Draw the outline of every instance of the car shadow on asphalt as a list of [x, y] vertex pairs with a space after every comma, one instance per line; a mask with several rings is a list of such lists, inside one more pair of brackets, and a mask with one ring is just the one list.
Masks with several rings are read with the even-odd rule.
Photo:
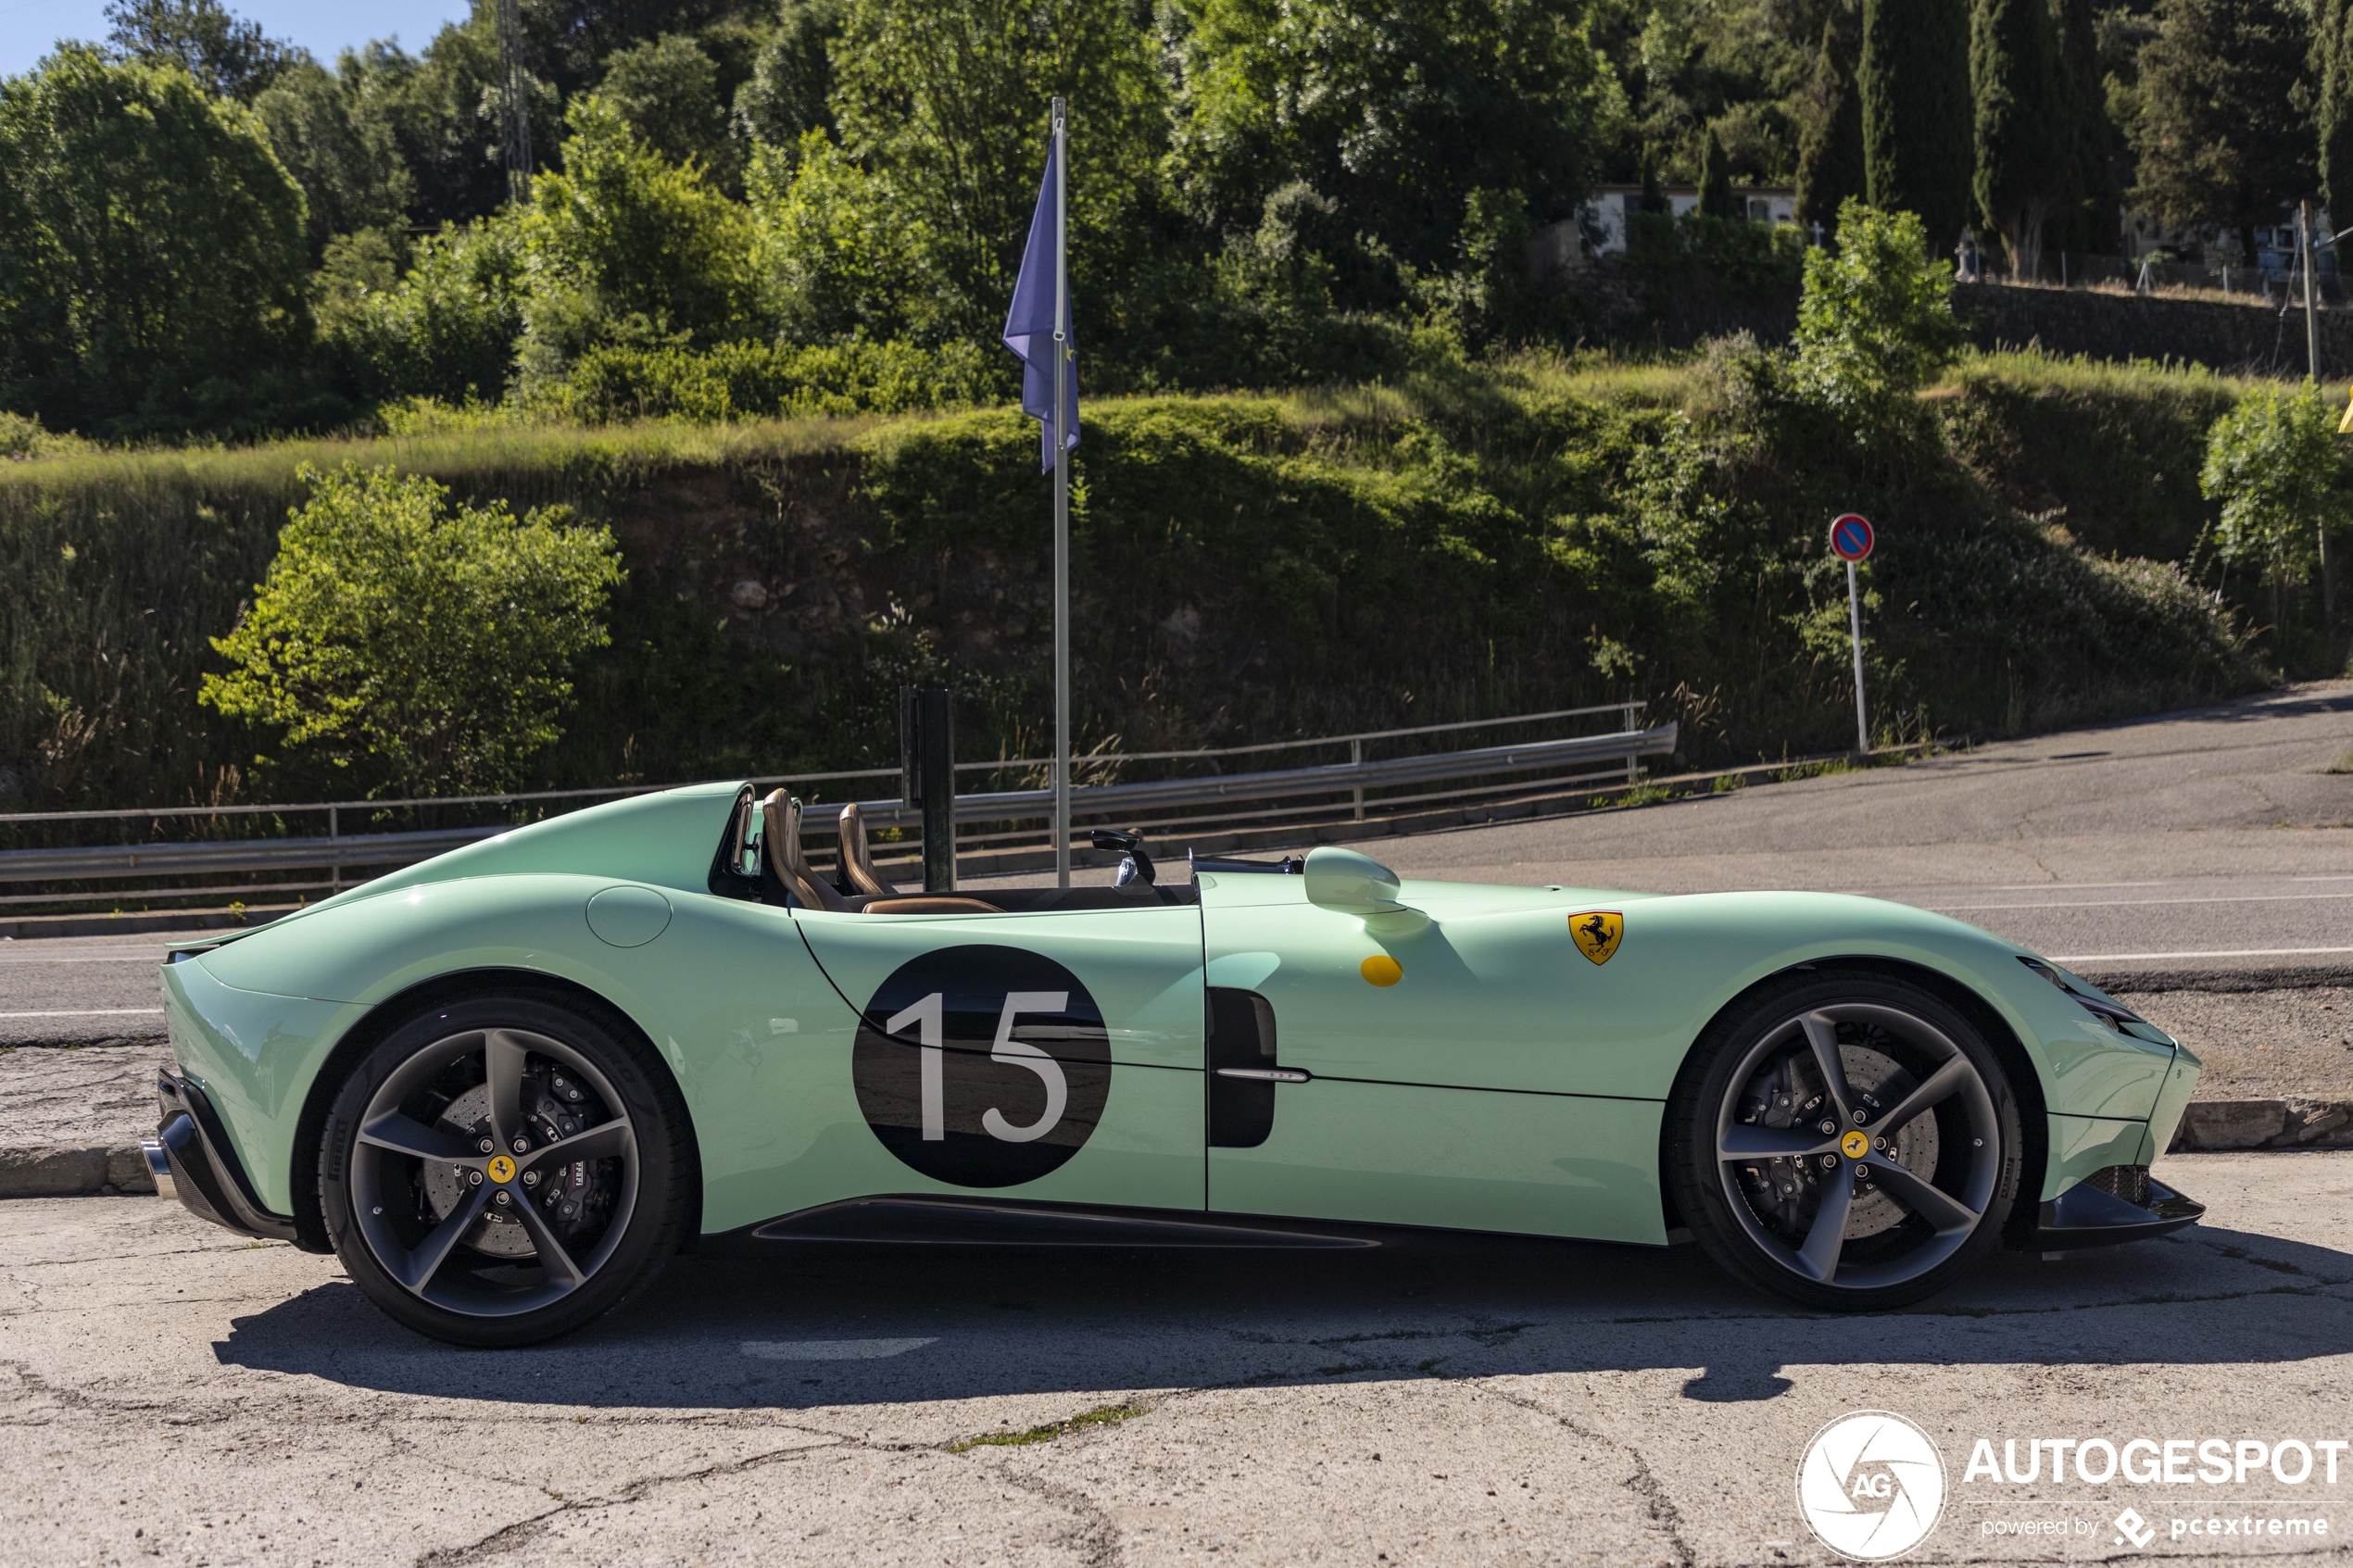
[[580, 1407], [714, 1410], [834, 1408], [1021, 1394], [1327, 1383], [1355, 1378], [1681, 1371], [1683, 1398], [1727, 1404], [1770, 1399], [1792, 1386], [1783, 1368], [1817, 1364], [2095, 1365], [2281, 1362], [2353, 1351], [2353, 1253], [2204, 1225], [2158, 1240], [2056, 1260], [2004, 1253], [1944, 1293], [1900, 1312], [1844, 1316], [1807, 1313], [1736, 1286], [1690, 1246], [1655, 1249], [1529, 1239], [1403, 1232], [1365, 1251], [1258, 1251], [794, 1245], [751, 1259], [682, 1257], [637, 1300], [574, 1336], [523, 1350], [461, 1352], [400, 1328], [341, 1279], [233, 1323], [215, 1351], [222, 1363], [396, 1393]]

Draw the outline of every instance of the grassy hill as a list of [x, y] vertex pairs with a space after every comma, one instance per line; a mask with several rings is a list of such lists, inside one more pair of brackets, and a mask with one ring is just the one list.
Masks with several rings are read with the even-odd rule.
[[[2237, 394], [2227, 379], [2139, 368], [2094, 370], [2010, 355], [1969, 360], [1929, 395], [1940, 433], [1896, 463], [1859, 456], [1831, 433], [1754, 406], [1723, 355], [1659, 366], [1533, 358], [1382, 384], [1289, 395], [1114, 399], [1090, 404], [1073, 492], [1078, 741], [1162, 749], [1643, 697], [1681, 722], [1694, 765], [1841, 746], [1852, 735], [1843, 577], [1822, 546], [1828, 517], [1850, 507], [1874, 517], [1883, 544], [1866, 571], [1873, 715], [1890, 730], [2013, 733], [2219, 697], [2273, 679], [2263, 648], [2177, 569], [2205, 519], [2195, 470], [2205, 424]], [[614, 526], [629, 565], [609, 647], [579, 671], [580, 709], [542, 768], [550, 785], [895, 762], [893, 689], [910, 682], [956, 686], [963, 756], [1036, 755], [1050, 705], [1050, 502], [1033, 423], [1006, 409], [948, 416], [593, 427], [481, 421], [383, 439], [49, 458], [0, 468], [0, 807], [304, 798], [349, 787], [296, 763], [256, 769], [270, 741], [195, 705], [196, 684], [269, 559], [305, 465], [393, 464], [522, 508], [560, 500]]]

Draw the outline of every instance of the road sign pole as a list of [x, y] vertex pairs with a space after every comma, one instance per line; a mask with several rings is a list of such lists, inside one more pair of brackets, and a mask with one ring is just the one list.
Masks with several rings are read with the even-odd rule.
[[1853, 659], [1858, 753], [1867, 753], [1869, 749], [1860, 634], [1859, 598], [1856, 563], [1851, 558], [1845, 563], [1850, 602], [1850, 631]]

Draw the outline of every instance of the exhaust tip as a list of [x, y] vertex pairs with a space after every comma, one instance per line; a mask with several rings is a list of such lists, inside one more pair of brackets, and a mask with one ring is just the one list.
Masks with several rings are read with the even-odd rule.
[[177, 1199], [176, 1183], [166, 1147], [157, 1138], [141, 1139], [139, 1146], [148, 1171], [159, 1196], [169, 1199]]

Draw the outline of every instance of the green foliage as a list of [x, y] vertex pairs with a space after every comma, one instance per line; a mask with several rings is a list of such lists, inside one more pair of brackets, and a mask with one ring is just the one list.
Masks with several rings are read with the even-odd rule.
[[1967, 220], [1974, 160], [1969, 65], [1970, 27], [1967, 0], [1864, 0], [1858, 84], [1862, 113], [1868, 201], [1877, 209], [1916, 213], [1930, 248], [1940, 255], [1955, 245]]
[[1902, 418], [1911, 395], [1952, 360], [1962, 340], [1949, 300], [1950, 269], [1929, 255], [1920, 219], [1912, 212], [1886, 213], [1850, 200], [1840, 211], [1838, 248], [1806, 252], [1796, 345], [1796, 374], [1806, 390], [1859, 432], [1882, 427]]
[[301, 187], [307, 200], [306, 231], [313, 257], [321, 257], [333, 237], [359, 230], [402, 224], [414, 187], [388, 123], [355, 104], [352, 79], [335, 77], [307, 59], [284, 70], [253, 103], [278, 158]]
[[513, 345], [522, 324], [526, 255], [521, 223], [503, 217], [423, 237], [409, 248], [407, 271], [389, 286], [346, 287], [321, 299], [319, 309], [323, 344], [342, 380], [371, 403], [422, 395], [454, 401], [496, 400], [505, 393], [512, 370]]
[[1705, 141], [1700, 169], [1698, 211], [1704, 217], [1730, 220], [1742, 216], [1732, 194], [1730, 169], [1723, 144], [1716, 130], [1711, 127]]
[[2221, 506], [2212, 536], [2214, 551], [2226, 563], [2251, 569], [2273, 585], [2305, 579], [2318, 559], [2322, 533], [2343, 530], [2349, 497], [2336, 434], [2337, 415], [2309, 380], [2292, 395], [2268, 385], [2256, 389], [2215, 422], [2208, 435], [2200, 487]]
[[829, 47], [841, 30], [841, 0], [783, 0], [775, 28], [758, 55], [751, 79], [738, 91], [735, 103], [735, 124], [738, 132], [772, 148], [797, 151], [802, 136], [812, 130], [831, 133], [836, 126], [830, 101], [833, 77]]
[[523, 232], [531, 288], [523, 296], [524, 333], [519, 355], [525, 388], [557, 379], [576, 356], [602, 343], [703, 346], [740, 335], [752, 324], [751, 223], [747, 212], [709, 185], [697, 165], [672, 163], [634, 136], [616, 106], [594, 94], [575, 98], [566, 114], [573, 133], [563, 144], [564, 172], [538, 179]]
[[[2169, 564], [2109, 561], [2011, 513], [1935, 447], [1893, 476], [1808, 413], [1780, 358], [1750, 348], [1704, 369], [1523, 357], [1489, 368], [1428, 366], [1381, 383], [1278, 397], [1097, 398], [1074, 508], [1078, 733], [1156, 749], [1640, 697], [1682, 721], [1693, 766], [1843, 746], [1852, 738], [1842, 579], [1821, 547], [1821, 519], [1845, 506], [1891, 521], [1871, 565], [1873, 684], [1890, 713], [2011, 732], [2183, 705], [2245, 690], [2265, 677], [2223, 608]], [[451, 487], [449, 508], [569, 507], [612, 528], [630, 570], [610, 600], [611, 646], [580, 656], [566, 736], [528, 766], [527, 781], [555, 786], [887, 764], [897, 685], [938, 681], [964, 693], [958, 726], [967, 755], [1032, 755], [1050, 687], [1051, 575], [1033, 424], [1002, 408], [888, 422], [573, 427], [463, 409], [403, 420], [398, 440], [0, 462], [0, 754], [43, 804], [305, 797], [352, 786], [291, 748], [255, 776], [249, 729], [190, 700], [199, 673], [231, 671], [213, 652], [267, 566], [288, 508], [308, 500], [298, 467], [394, 463]], [[2122, 425], [2164, 385], [2213, 381], [2017, 360], [1994, 369], [2021, 387], [2047, 379], [2060, 403], [2113, 398]], [[765, 606], [747, 609], [737, 587], [764, 583]]]
[[1986, 222], [2001, 234], [2014, 272], [2038, 278], [2045, 223], [2070, 193], [2075, 138], [2062, 85], [2057, 37], [2048, 0], [1977, 0], [1972, 18], [1969, 62], [1975, 106], [1975, 205]]
[[202, 420], [224, 377], [237, 377], [245, 397], [300, 345], [304, 322], [304, 201], [249, 111], [207, 94], [180, 68], [109, 63], [86, 46], [63, 47], [35, 73], [0, 82], [0, 402], [69, 428], [138, 429]]
[[2238, 230], [2246, 263], [2253, 260], [2255, 226], [2272, 221], [2279, 206], [2309, 192], [2316, 173], [2316, 152], [2305, 72], [2311, 35], [2308, 11], [2295, 0], [2162, 0], [2160, 32], [2141, 56], [2140, 114], [2132, 130], [2139, 176], [2132, 200], [2170, 225], [2218, 222]]
[[693, 38], [673, 32], [612, 54], [598, 94], [613, 107], [636, 141], [671, 164], [695, 164], [717, 186], [727, 189], [738, 185], [735, 146], [728, 141], [726, 113], [720, 99], [717, 67]]
[[445, 487], [422, 477], [349, 465], [331, 472], [302, 470], [312, 498], [291, 515], [252, 607], [213, 647], [230, 662], [227, 672], [205, 677], [197, 698], [228, 716], [283, 732], [282, 746], [298, 755], [317, 754], [371, 791], [412, 796], [511, 788], [534, 757], [559, 740], [575, 658], [610, 641], [603, 620], [607, 599], [623, 574], [610, 532], [573, 525], [567, 508], [537, 508], [519, 523], [503, 503], [449, 508]]
[[[1159, 226], [1158, 160], [1167, 134], [1162, 78], [1126, 0], [1071, 0], [1046, 10], [1014, 0], [844, 0], [841, 35], [832, 48], [833, 102], [845, 156], [866, 178], [837, 185], [837, 203], [854, 199], [858, 210], [833, 222], [887, 235], [905, 258], [902, 275], [929, 297], [900, 307], [910, 320], [937, 321], [936, 332], [982, 340], [1000, 328], [1037, 195], [1047, 146], [1047, 97], [1057, 93], [1069, 98], [1076, 167], [1086, 171], [1069, 182], [1073, 290], [1096, 311], [1113, 309]], [[797, 258], [803, 270], [821, 274], [823, 257]], [[828, 281], [825, 293], [850, 292]]]
[[2318, 0], [2313, 11], [2312, 56], [2318, 80], [2315, 116], [2319, 155], [2317, 168], [2325, 204], [2332, 215], [2353, 212], [2353, 0]]
[[237, 19], [217, 0], [109, 0], [104, 13], [111, 25], [107, 43], [118, 58], [158, 66], [177, 66], [194, 77], [208, 93], [249, 104], [306, 56], [282, 41], [270, 39], [258, 24]]
[[1602, 73], [1581, 27], [1586, 7], [1573, 0], [1181, 0], [1169, 18], [1179, 87], [1174, 167], [1189, 206], [1221, 234], [1255, 230], [1270, 194], [1297, 181], [1338, 203], [1365, 235], [1407, 264], [1425, 270], [1450, 270], [1473, 192], [1519, 191], [1538, 222], [1567, 215], [1594, 174], [1616, 84]]
[[2066, 250], [2114, 255], [2121, 249], [2121, 194], [2115, 165], [2121, 143], [2110, 114], [2093, 0], [2057, 0], [2062, 111], [2070, 128], [2065, 205], [2056, 218], [2051, 241]]
[[974, 344], [956, 342], [930, 351], [901, 342], [852, 341], [807, 346], [736, 342], [699, 353], [677, 348], [598, 347], [585, 353], [560, 383], [541, 392], [535, 407], [558, 417], [589, 422], [673, 417], [707, 421], [820, 414], [900, 413], [966, 407], [1012, 397], [1017, 363]]
[[1809, 235], [1818, 223], [1827, 238], [1833, 232], [1838, 208], [1844, 200], [1865, 196], [1866, 183], [1860, 96], [1853, 77], [1859, 40], [1851, 14], [1842, 7], [1824, 24], [1818, 54], [1804, 106], [1796, 179], [1795, 216], [1800, 229]]

